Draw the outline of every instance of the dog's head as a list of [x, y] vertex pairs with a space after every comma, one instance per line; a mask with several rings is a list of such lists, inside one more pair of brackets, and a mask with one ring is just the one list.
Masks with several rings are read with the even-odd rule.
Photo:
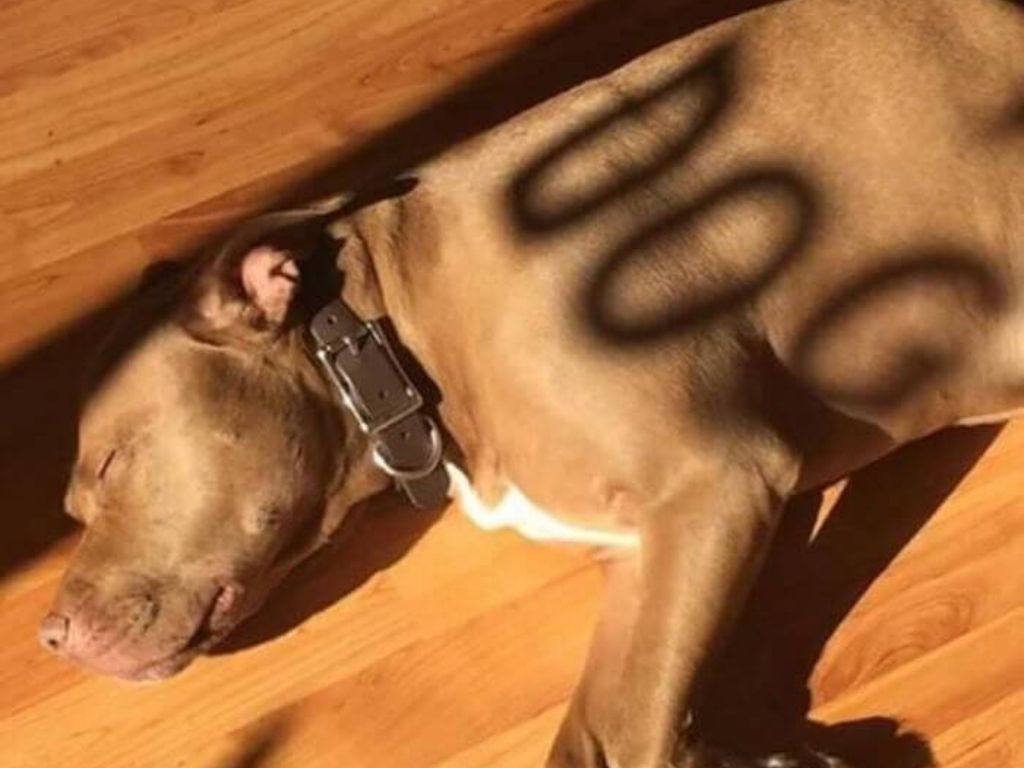
[[40, 633], [44, 644], [98, 672], [130, 679], [156, 679], [176, 673], [252, 613], [287, 569], [335, 528], [351, 505], [385, 487], [385, 477], [371, 465], [365, 439], [333, 401], [303, 348], [302, 319], [295, 310], [300, 291], [300, 257], [309, 244], [286, 228], [294, 220], [271, 217], [232, 242], [174, 290], [169, 311], [112, 368], [85, 403], [80, 424], [78, 454], [67, 493], [66, 509], [87, 527]]

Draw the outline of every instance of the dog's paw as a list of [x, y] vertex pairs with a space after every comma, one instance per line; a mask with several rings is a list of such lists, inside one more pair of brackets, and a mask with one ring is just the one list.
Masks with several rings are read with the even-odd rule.
[[765, 757], [753, 758], [739, 757], [716, 751], [709, 752], [710, 759], [705, 762], [711, 768], [854, 768], [843, 760], [805, 747], [797, 754], [775, 754]]
[[777, 754], [766, 757], [755, 762], [756, 768], [852, 768], [848, 763], [836, 757], [805, 748], [800, 755]]

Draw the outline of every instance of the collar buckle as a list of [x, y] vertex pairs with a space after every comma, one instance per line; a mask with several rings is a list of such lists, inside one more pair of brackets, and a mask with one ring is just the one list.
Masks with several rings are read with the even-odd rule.
[[336, 299], [318, 312], [310, 324], [309, 331], [313, 344], [312, 351], [320, 366], [363, 432], [370, 437], [375, 463], [395, 480], [417, 507], [432, 507], [444, 502], [447, 492], [447, 478], [441, 466], [443, 447], [438, 428], [429, 417], [421, 412], [425, 400], [400, 364], [382, 326], [376, 321], [363, 321], [342, 300]]
[[[373, 321], [359, 322], [357, 327], [341, 321], [339, 313], [333, 302], [315, 317], [311, 328], [315, 345], [314, 353], [328, 377], [338, 391], [364, 433], [374, 435], [415, 413], [423, 407], [425, 401], [397, 361], [391, 346], [379, 324]], [[329, 334], [318, 334], [319, 325], [327, 326]], [[346, 326], [333, 332], [335, 326]]]

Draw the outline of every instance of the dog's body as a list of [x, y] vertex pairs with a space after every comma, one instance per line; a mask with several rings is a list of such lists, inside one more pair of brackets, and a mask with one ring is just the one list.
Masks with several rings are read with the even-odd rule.
[[[718, 765], [681, 732], [700, 668], [744, 599], [786, 498], [857, 469], [904, 442], [956, 423], [997, 418], [1024, 405], [1024, 129], [1024, 17], [1005, 0], [909, 1], [794, 0], [713, 27], [530, 111], [422, 168], [412, 193], [367, 206], [331, 227], [341, 246], [345, 301], [364, 317], [386, 316], [442, 394], [441, 418], [480, 496], [494, 503], [511, 489], [570, 524], [641, 539], [608, 558], [609, 601], [579, 690], [549, 765], [630, 768]], [[253, 509], [304, 519], [325, 507], [321, 532], [329, 535], [352, 502], [385, 486], [350, 418], [332, 408], [328, 391], [301, 351], [301, 330], [286, 323], [294, 279], [287, 249], [256, 249], [204, 271], [175, 321], [154, 334], [111, 381], [86, 415], [80, 460], [69, 498], [92, 524], [44, 634], [51, 644], [116, 674], [157, 676], [182, 666], [182, 640], [205, 628], [213, 640], [254, 609], [279, 573], [320, 541], [283, 551], [300, 524], [269, 526]], [[187, 560], [198, 585], [172, 642], [138, 642], [157, 618], [129, 625], [134, 644], [115, 641], [96, 575], [114, 559], [121, 570], [173, 570]], [[141, 448], [117, 505], [94, 498], [125, 433], [136, 425], [167, 456], [212, 456], [190, 496], [188, 522], [152, 527], [154, 482], [166, 504], [173, 494]], [[225, 545], [194, 556], [187, 545], [215, 514]], [[228, 393], [239, 401], [196, 418], [194, 401], [223, 402]], [[232, 450], [197, 443], [196, 430], [217, 433]], [[168, 413], [179, 413], [173, 447], [167, 447]], [[302, 460], [293, 472], [278, 467], [298, 447]], [[109, 544], [130, 529], [133, 548]], [[147, 564], [125, 569], [128, 549]], [[244, 536], [253, 529], [267, 538], [257, 546]], [[158, 384], [173, 366], [175, 385]]]

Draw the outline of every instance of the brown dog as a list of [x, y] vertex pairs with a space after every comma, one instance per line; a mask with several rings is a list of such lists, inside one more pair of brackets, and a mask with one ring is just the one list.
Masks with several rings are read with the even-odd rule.
[[[851, 472], [901, 444], [949, 425], [1000, 418], [1024, 404], [1024, 134], [1019, 119], [1024, 88], [1024, 13], [1007, 0], [794, 0], [714, 26], [549, 102], [419, 169], [414, 191], [359, 208], [331, 225], [345, 277], [343, 298], [362, 318], [386, 317], [441, 393], [440, 414], [454, 454], [486, 504], [511, 494], [580, 531], [637, 531], [642, 546], [609, 551], [609, 597], [584, 676], [548, 765], [626, 768], [732, 765], [699, 750], [684, 728], [702, 665], [742, 604], [788, 496]], [[177, 297], [175, 309], [115, 370], [85, 409], [67, 508], [89, 526], [41, 634], [47, 644], [103, 673], [152, 679], [174, 673], [255, 610], [281, 575], [330, 536], [353, 503], [388, 486], [366, 437], [308, 356], [303, 336], [314, 307], [300, 299], [304, 248], [279, 235], [297, 220], [317, 220], [317, 210], [262, 218], [203, 266]]]

